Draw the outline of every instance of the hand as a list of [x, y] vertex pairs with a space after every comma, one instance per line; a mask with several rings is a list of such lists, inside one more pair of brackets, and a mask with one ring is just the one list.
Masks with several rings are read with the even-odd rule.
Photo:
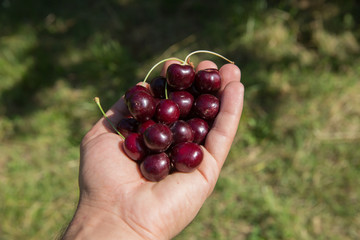
[[[173, 173], [160, 182], [150, 182], [143, 178], [136, 163], [127, 157], [121, 146], [123, 141], [118, 135], [113, 132], [107, 121], [102, 117], [82, 140], [79, 180], [80, 190], [80, 197], [76, 213], [65, 234], [64, 239], [169, 239], [175, 236], [193, 220], [206, 199], [212, 192], [237, 130], [242, 110], [244, 89], [240, 81], [241, 74], [239, 68], [233, 64], [227, 64], [221, 67], [222, 86], [220, 91], [221, 103], [220, 111], [206, 140], [204, 151], [204, 158], [198, 169], [191, 173]], [[115, 123], [128, 113], [122, 97], [107, 113], [108, 118]], [[218, 68], [212, 61], [202, 61], [197, 67], [196, 71], [207, 68]], [[168, 66], [175, 61], [169, 61], [164, 64], [162, 74], [164, 75]]]

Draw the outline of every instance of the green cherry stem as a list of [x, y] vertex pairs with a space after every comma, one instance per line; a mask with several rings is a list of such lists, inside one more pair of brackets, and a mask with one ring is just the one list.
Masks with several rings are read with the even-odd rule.
[[97, 97], [95, 97], [94, 100], [101, 112], [105, 118], [109, 123], [116, 133], [123, 139], [125, 139], [125, 138], [116, 128], [110, 120], [106, 115], [100, 103], [100, 99]]
[[217, 53], [211, 51], [205, 50], [198, 50], [196, 51], [195, 51], [189, 54], [188, 55], [185, 59], [184, 61], [186, 64], [189, 60], [190, 56], [191, 56], [198, 53], [208, 53], [219, 57], [229, 62], [230, 63], [234, 64], [234, 62], [223, 56]]
[[170, 60], [174, 60], [178, 61], [182, 63], [184, 63], [184, 61], [178, 58], [167, 58], [165, 59], [164, 59], [154, 65], [149, 71], [143, 81], [143, 83], [145, 83], [151, 73], [156, 67], [162, 63]]
[[168, 89], [168, 85], [166, 80], [165, 82], [165, 98], [168, 99], [168, 90], [167, 92]]

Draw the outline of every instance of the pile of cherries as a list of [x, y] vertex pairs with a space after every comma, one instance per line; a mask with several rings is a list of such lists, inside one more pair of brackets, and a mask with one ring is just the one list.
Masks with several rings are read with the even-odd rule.
[[141, 173], [149, 181], [160, 181], [173, 172], [192, 172], [202, 162], [204, 153], [200, 145], [204, 143], [213, 121], [219, 112], [220, 103], [217, 94], [221, 86], [221, 78], [218, 69], [206, 69], [195, 72], [192, 65], [184, 63], [172, 64], [167, 68], [166, 77], [159, 76], [152, 79], [148, 87], [140, 84], [134, 86], [125, 93], [124, 99], [130, 113], [128, 117], [122, 119], [116, 126], [116, 131], [125, 138], [123, 149], [127, 156], [139, 164]]

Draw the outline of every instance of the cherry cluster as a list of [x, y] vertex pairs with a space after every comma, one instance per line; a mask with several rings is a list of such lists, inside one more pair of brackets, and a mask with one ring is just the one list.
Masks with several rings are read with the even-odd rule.
[[152, 79], [148, 87], [141, 84], [135, 85], [126, 92], [124, 97], [130, 116], [121, 119], [115, 130], [124, 138], [123, 149], [127, 156], [139, 164], [141, 173], [148, 181], [160, 181], [174, 171], [185, 172], [193, 172], [203, 160], [203, 151], [201, 146], [204, 142], [213, 122], [219, 111], [220, 103], [217, 95], [221, 85], [221, 77], [217, 69], [206, 69], [195, 72], [193, 66], [182, 60], [182, 63], [169, 65], [165, 77], [159, 76]]

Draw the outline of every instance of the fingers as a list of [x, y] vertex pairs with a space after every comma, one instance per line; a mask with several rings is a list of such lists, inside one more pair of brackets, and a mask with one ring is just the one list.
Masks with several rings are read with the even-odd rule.
[[220, 170], [226, 158], [231, 146], [233, 140], [237, 131], [238, 125], [240, 119], [243, 106], [244, 86], [238, 81], [229, 81], [225, 87], [222, 94], [221, 99], [221, 104], [219, 113], [215, 120], [212, 128], [208, 134], [206, 140], [205, 146], [211, 155], [215, 158], [218, 163], [219, 169]]

